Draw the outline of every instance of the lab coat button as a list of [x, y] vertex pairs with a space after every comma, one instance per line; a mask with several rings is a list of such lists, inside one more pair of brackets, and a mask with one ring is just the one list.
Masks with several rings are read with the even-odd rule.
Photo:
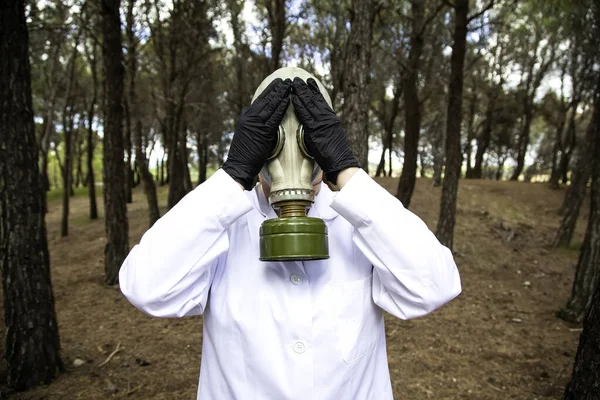
[[302, 281], [301, 277], [295, 274], [294, 274], [290, 276], [290, 280], [293, 284], [298, 285], [302, 283]]
[[296, 342], [293, 346], [294, 351], [299, 354], [300, 354], [304, 353], [306, 349], [305, 345], [301, 342]]

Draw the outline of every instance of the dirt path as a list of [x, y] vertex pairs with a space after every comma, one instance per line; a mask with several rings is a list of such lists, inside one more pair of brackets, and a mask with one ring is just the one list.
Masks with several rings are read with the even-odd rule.
[[[554, 250], [546, 248], [560, 222], [556, 212], [565, 191], [552, 192], [544, 185], [509, 182], [461, 181], [456, 241], [456, 258], [463, 282], [463, 294], [450, 304], [424, 318], [403, 322], [386, 315], [389, 363], [396, 399], [559, 399], [570, 373], [580, 328], [555, 319], [554, 314], [567, 300], [578, 254], [577, 248]], [[66, 372], [53, 385], [23, 394], [11, 394], [14, 399], [195, 399], [200, 361], [202, 330], [202, 318], [160, 320], [147, 317], [130, 306], [117, 289], [105, 287], [102, 282], [104, 234], [103, 220], [88, 222], [86, 197], [73, 199], [69, 238], [59, 238], [60, 201], [52, 202], [47, 220], [52, 263], [52, 273]], [[421, 179], [417, 185], [413, 208], [433, 229], [439, 208], [439, 188], [431, 188], [430, 181]], [[136, 190], [134, 204], [129, 205], [130, 246], [138, 241], [148, 224], [142, 190]], [[581, 244], [588, 206], [579, 223], [575, 242]], [[396, 180], [384, 179], [380, 183], [395, 192]], [[119, 350], [105, 366], [99, 366], [118, 346]], [[0, 381], [6, 377], [3, 365], [0, 369]], [[75, 359], [84, 364], [75, 368]], [[165, 204], [164, 189], [161, 204]]]

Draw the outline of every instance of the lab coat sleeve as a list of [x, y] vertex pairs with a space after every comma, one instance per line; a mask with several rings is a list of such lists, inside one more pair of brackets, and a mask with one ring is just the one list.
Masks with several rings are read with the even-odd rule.
[[373, 300], [381, 308], [402, 319], [409, 319], [424, 315], [441, 306], [461, 293], [461, 284], [459, 274], [450, 250], [441, 244], [423, 221], [403, 206], [401, 202], [378, 184], [363, 170], [358, 170], [337, 195], [330, 206], [352, 224], [355, 229], [353, 240], [357, 247], [373, 265]]
[[134, 306], [149, 315], [159, 317], [177, 317], [202, 314], [206, 305], [209, 290], [218, 265], [225, 259], [229, 244], [227, 230], [237, 219], [249, 211], [253, 206], [241, 187], [224, 170], [218, 170], [214, 175], [187, 195], [175, 206], [154, 224], [143, 236], [139, 244], [133, 247], [120, 269], [119, 278], [121, 291]]

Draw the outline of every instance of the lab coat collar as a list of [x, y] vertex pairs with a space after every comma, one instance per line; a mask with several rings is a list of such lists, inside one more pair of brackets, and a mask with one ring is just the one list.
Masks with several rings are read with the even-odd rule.
[[[334, 210], [330, 206], [336, 194], [336, 193], [331, 190], [325, 183], [321, 182], [319, 192], [316, 197], [313, 205], [309, 211], [309, 216], [321, 218], [325, 220], [330, 220], [336, 218], [339, 214]], [[255, 186], [255, 187], [252, 193], [251, 199], [255, 208], [265, 217], [270, 218], [276, 218], [277, 216], [265, 195], [260, 183]]]

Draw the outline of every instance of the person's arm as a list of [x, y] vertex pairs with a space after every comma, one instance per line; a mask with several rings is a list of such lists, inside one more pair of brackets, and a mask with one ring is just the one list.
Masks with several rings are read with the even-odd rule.
[[461, 291], [461, 284], [458, 271], [450, 250], [441, 244], [420, 218], [405, 208], [402, 203], [360, 169], [341, 171], [338, 180], [339, 192], [330, 206], [355, 227], [354, 243], [373, 265], [373, 298], [375, 303], [383, 309], [396, 316], [403, 319], [415, 318], [429, 313], [459, 295]]
[[144, 234], [139, 244], [134, 246], [121, 267], [119, 278], [121, 291], [134, 306], [149, 315], [159, 317], [178, 317], [201, 314], [206, 306], [208, 292], [218, 264], [222, 261], [229, 247], [227, 230], [232, 223], [250, 210], [252, 206], [242, 187], [222, 170], [218, 170], [214, 175], [187, 195]]
[[325, 173], [325, 181], [331, 189], [340, 191], [330, 206], [355, 227], [354, 243], [373, 265], [373, 300], [382, 308], [400, 318], [407, 319], [424, 315], [452, 299], [461, 292], [460, 278], [450, 250], [442, 245], [421, 219], [404, 208], [400, 202], [373, 180], [361, 169], [350, 148], [340, 120], [321, 94], [315, 80], [309, 78], [306, 83], [297, 77], [293, 82], [292, 104], [299, 119], [304, 126], [304, 139], [306, 147]]
[[255, 178], [275, 147], [277, 140], [277, 129], [288, 107], [292, 81], [275, 79], [240, 116], [225, 163], [211, 178], [188, 194], [143, 235], [140, 243], [133, 248], [124, 262], [119, 275], [121, 290], [133, 305], [149, 315], [160, 317], [177, 317], [202, 314], [206, 306], [209, 291], [219, 263], [223, 263], [229, 248], [228, 229], [240, 217], [253, 208], [243, 189], [251, 190]]

